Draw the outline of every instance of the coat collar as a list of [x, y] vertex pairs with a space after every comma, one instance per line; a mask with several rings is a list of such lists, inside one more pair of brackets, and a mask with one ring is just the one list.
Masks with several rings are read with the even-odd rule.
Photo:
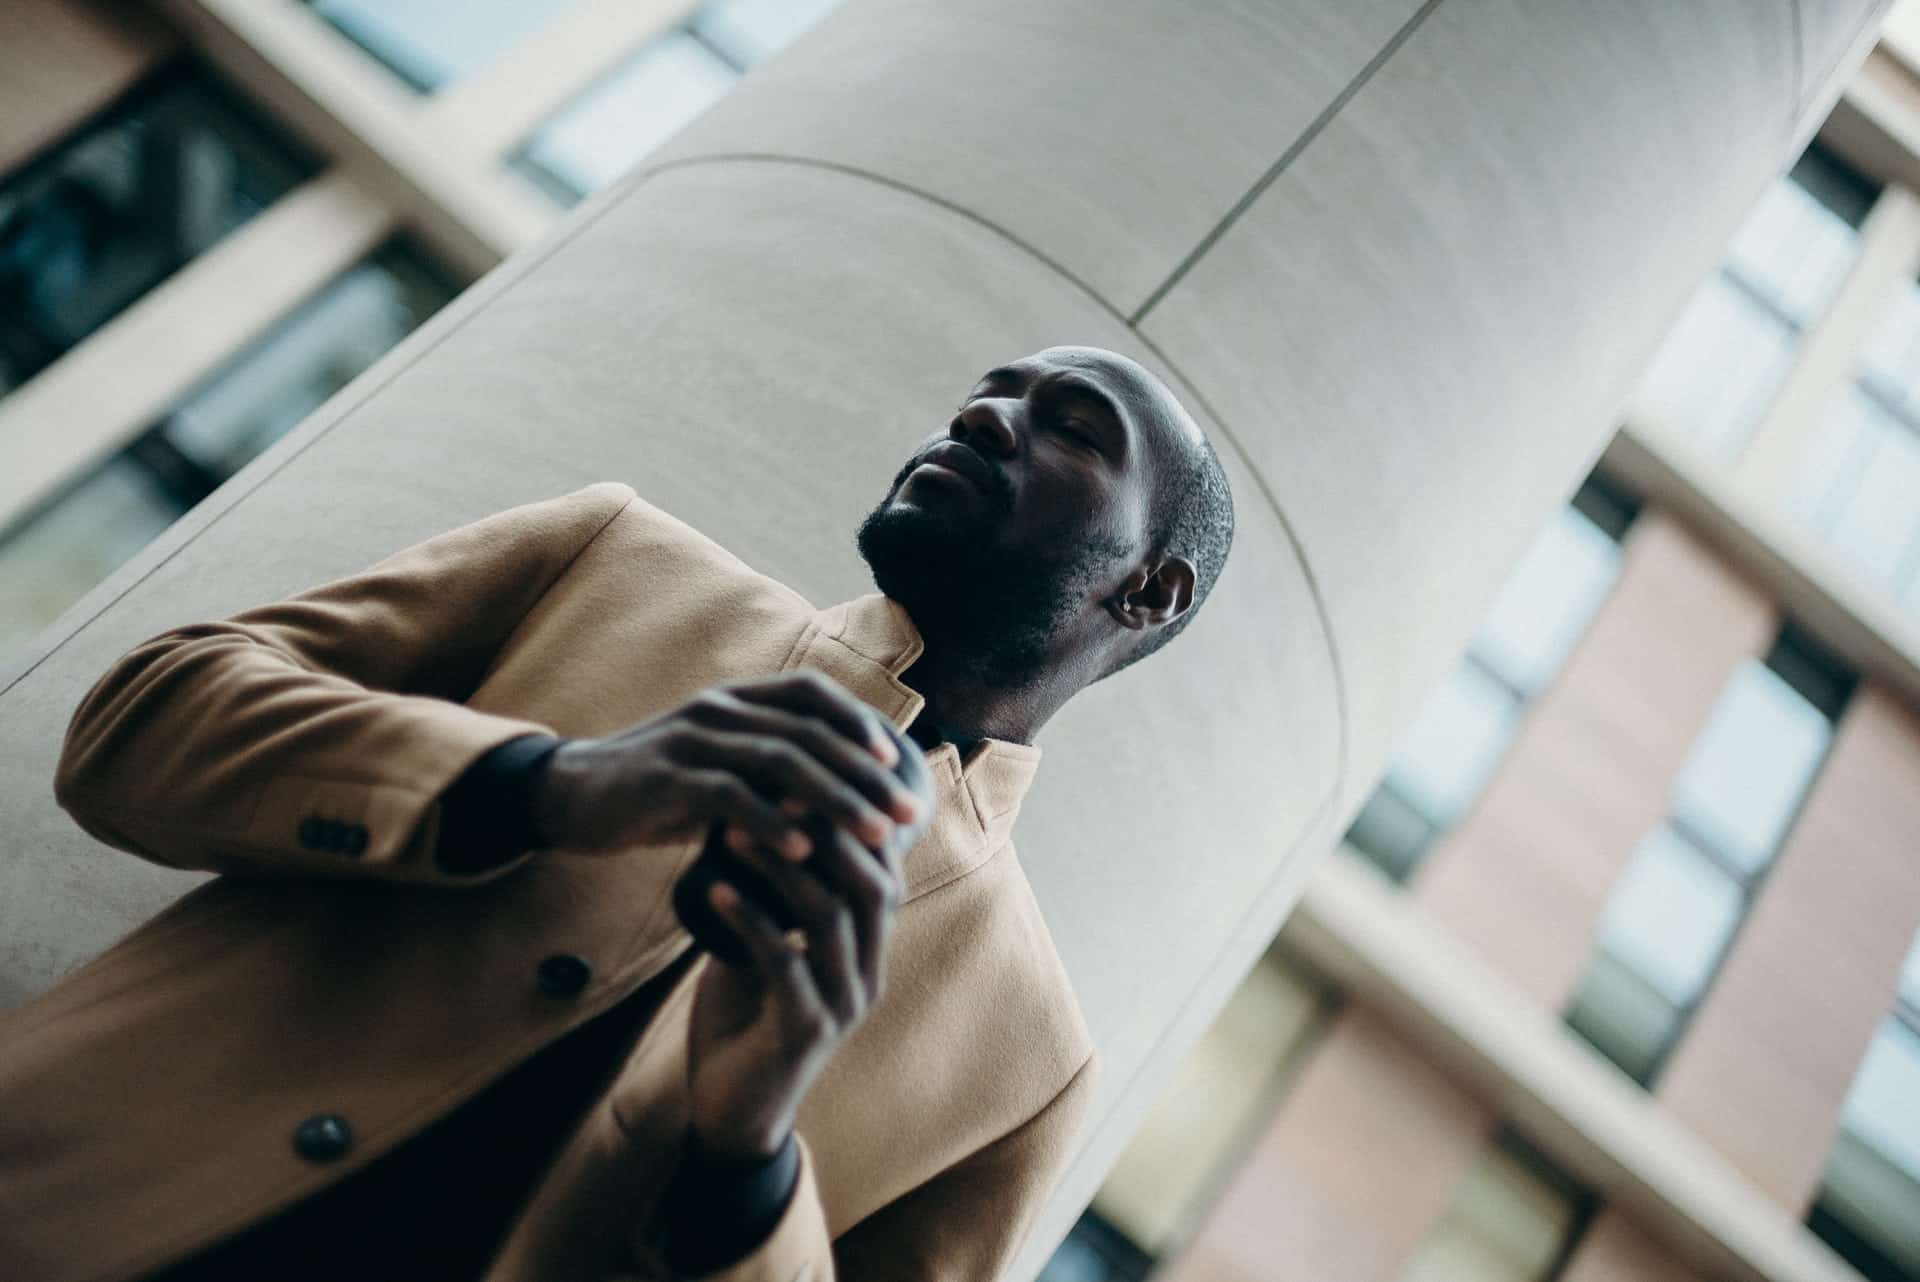
[[[941, 744], [926, 755], [938, 789], [965, 797], [964, 833], [955, 832], [947, 842], [923, 841], [908, 865], [909, 894], [921, 893], [962, 873], [1005, 843], [1022, 800], [1034, 777], [1042, 751], [1035, 746], [986, 737], [961, 761], [953, 744]], [[807, 658], [903, 729], [921, 712], [925, 699], [900, 679], [922, 652], [925, 644], [904, 608], [884, 594], [872, 593], [816, 612], [817, 639]]]

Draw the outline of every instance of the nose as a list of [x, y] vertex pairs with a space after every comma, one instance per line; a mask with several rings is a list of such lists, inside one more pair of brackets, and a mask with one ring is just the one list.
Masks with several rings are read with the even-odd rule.
[[982, 398], [969, 403], [957, 413], [949, 428], [950, 437], [984, 454], [999, 457], [1010, 457], [1018, 446], [1014, 420], [1018, 414], [1019, 402], [998, 398]]

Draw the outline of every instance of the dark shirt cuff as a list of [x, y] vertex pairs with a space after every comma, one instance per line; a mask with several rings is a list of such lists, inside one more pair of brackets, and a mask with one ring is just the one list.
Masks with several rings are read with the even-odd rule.
[[799, 1152], [793, 1133], [789, 1132], [779, 1152], [760, 1163], [716, 1163], [702, 1154], [692, 1140], [662, 1204], [659, 1220], [664, 1230], [663, 1252], [667, 1262], [676, 1272], [697, 1276], [724, 1269], [745, 1258], [768, 1238], [785, 1213], [798, 1182]]
[[551, 735], [529, 734], [507, 741], [483, 754], [440, 796], [441, 824], [435, 859], [442, 871], [458, 874], [476, 874], [492, 870], [537, 847], [538, 839], [533, 810], [533, 787], [547, 759], [566, 740]]

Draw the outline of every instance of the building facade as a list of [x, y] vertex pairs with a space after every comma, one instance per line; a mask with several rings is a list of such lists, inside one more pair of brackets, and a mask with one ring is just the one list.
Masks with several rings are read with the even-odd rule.
[[114, 569], [502, 258], [546, 234], [567, 209], [626, 169], [831, 8], [831, 0], [465, 4], [282, 0], [168, 4], [19, 0], [0, 19], [0, 618], [0, 666]]
[[[1049, 1270], [1049, 1279], [1328, 1280], [1920, 1277], [1920, 496], [1920, 79], [1899, 17], [1811, 148], [1763, 200], [1660, 353], [1599, 467], [1537, 542], [1348, 835], [1345, 852], [1223, 1011]], [[77, 599], [464, 287], [652, 148], [831, 6], [818, 0], [556, 0], [499, 6], [342, 0], [208, 0], [147, 6], [10, 0], [0, 36], [0, 669]]]
[[1810, 147], [1755, 208], [1652, 361], [1605, 457], [1516, 568], [1461, 662], [1424, 708], [1321, 879], [1192, 1056], [1043, 1277], [1055, 1282], [1651, 1282], [1728, 1278], [1920, 1279], [1920, 411], [1919, 87], [1908, 10], [1896, 10], [1882, 41]]

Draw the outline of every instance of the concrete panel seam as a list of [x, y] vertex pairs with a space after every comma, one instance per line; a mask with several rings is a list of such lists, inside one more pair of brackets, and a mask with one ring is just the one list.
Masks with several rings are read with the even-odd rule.
[[[1230, 424], [1216, 412], [1194, 381], [1144, 332], [1093, 287], [1042, 250], [978, 212], [903, 181], [838, 161], [781, 153], [716, 153], [668, 161], [646, 172], [640, 179], [679, 169], [726, 163], [753, 163], [787, 165], [827, 171], [888, 188], [936, 206], [965, 219], [1024, 253], [1079, 291], [1126, 329], [1157, 358], [1179, 385], [1179, 391], [1194, 402], [1245, 467], [1285, 537], [1308, 590], [1333, 676], [1337, 731], [1334, 783], [1329, 796], [1335, 805], [1344, 791], [1349, 745], [1349, 700], [1344, 668], [1324, 594], [1300, 538], [1271, 487]], [[1439, 2], [1430, 0], [1428, 9]]]
[[1426, 0], [1285, 150], [1128, 318], [1128, 324], [1138, 325], [1193, 268], [1309, 145], [1316, 139], [1348, 103], [1439, 6], [1442, 0]]
[[[630, 174], [550, 242], [531, 252], [489, 296], [487, 301], [503, 296], [519, 281], [592, 227], [656, 175], [683, 168], [735, 162], [779, 164], [822, 170], [884, 186], [942, 208], [995, 235], [1074, 287], [1121, 324], [1159, 359], [1241, 460], [1282, 531], [1307, 586], [1333, 678], [1337, 730], [1334, 780], [1322, 808], [1338, 804], [1345, 782], [1349, 737], [1349, 702], [1344, 670], [1326, 601], [1300, 539], [1279, 502], [1230, 425], [1218, 417], [1192, 380], [1106, 298], [1042, 251], [974, 211], [900, 181], [843, 164], [806, 157], [749, 153], [684, 158]], [[308, 434], [287, 438], [288, 450], [278, 459], [270, 453], [215, 492], [232, 496], [192, 532], [65, 631], [61, 637], [10, 675], [0, 689], [1, 699], [81, 631], [192, 544], [239, 503], [347, 420], [365, 403], [455, 335], [480, 308], [476, 305], [451, 322]]]
[[1238, 455], [1265, 502], [1286, 535], [1314, 605], [1327, 650], [1329, 667], [1333, 678], [1336, 719], [1336, 748], [1334, 781], [1327, 804], [1338, 806], [1344, 794], [1349, 757], [1349, 698], [1344, 665], [1322, 589], [1301, 540], [1286, 517], [1280, 500], [1237, 436], [1198, 387], [1144, 331], [1134, 327], [1134, 334], [1178, 380], [1184, 393], [1191, 396], [1207, 419], [1216, 426], [1230, 448]]

